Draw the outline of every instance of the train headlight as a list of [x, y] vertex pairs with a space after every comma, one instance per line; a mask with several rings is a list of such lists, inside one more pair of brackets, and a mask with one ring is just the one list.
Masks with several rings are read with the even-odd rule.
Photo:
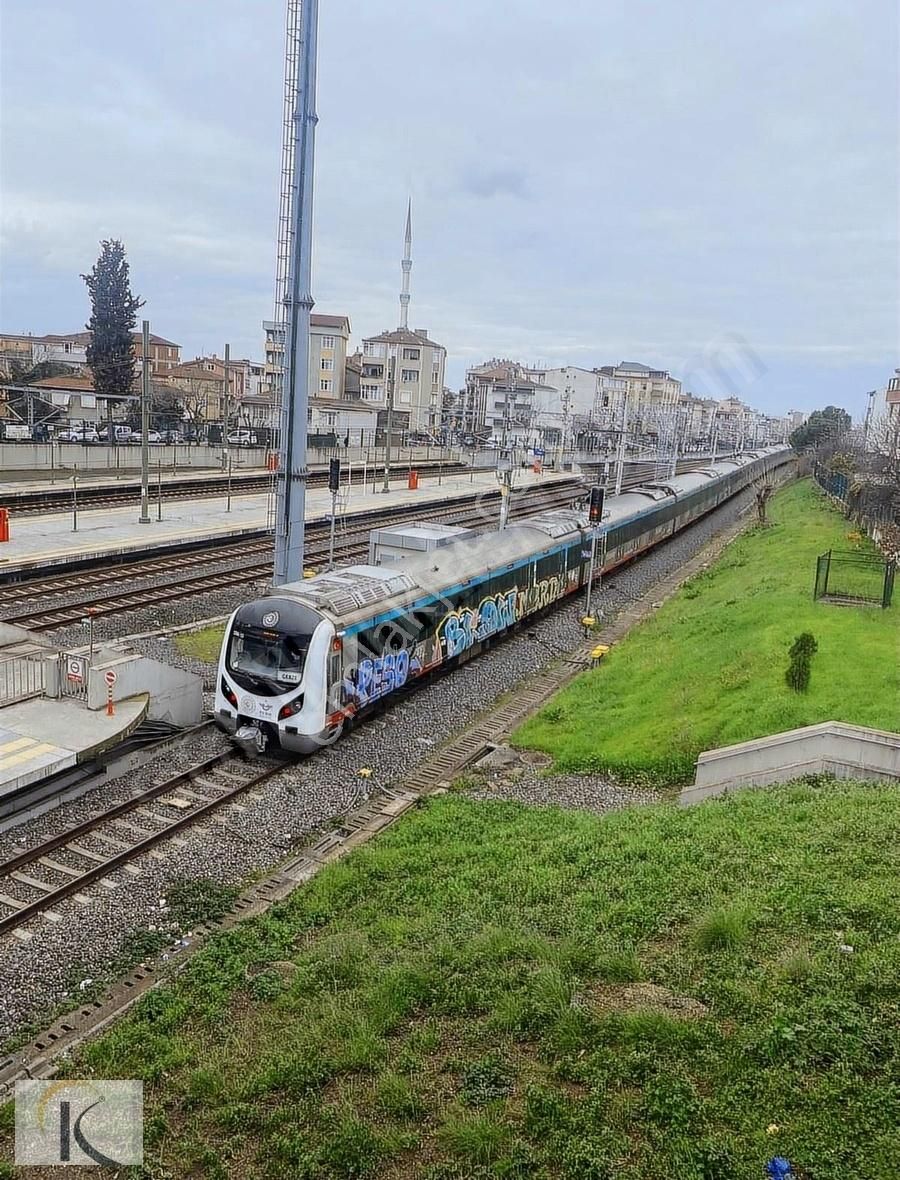
[[283, 705], [279, 711], [278, 718], [280, 721], [289, 718], [297, 713], [302, 709], [304, 701], [304, 695], [302, 694]]
[[237, 696], [228, 684], [224, 677], [221, 678], [221, 691], [225, 697], [234, 708], [238, 708], [238, 700]]

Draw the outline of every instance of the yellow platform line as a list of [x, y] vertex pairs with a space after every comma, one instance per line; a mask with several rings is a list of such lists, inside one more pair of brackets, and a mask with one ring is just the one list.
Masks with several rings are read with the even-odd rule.
[[36, 744], [36, 739], [27, 736], [23, 736], [0, 744], [0, 757], [2, 757], [24, 747]]
[[50, 753], [64, 753], [61, 749], [51, 744], [43, 743], [4, 758], [0, 759], [0, 771]]

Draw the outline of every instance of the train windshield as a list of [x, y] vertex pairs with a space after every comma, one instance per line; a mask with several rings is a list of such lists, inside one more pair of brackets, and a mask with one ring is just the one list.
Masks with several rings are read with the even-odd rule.
[[232, 630], [227, 657], [228, 670], [238, 684], [247, 689], [269, 695], [280, 695], [300, 683], [311, 638], [311, 634], [293, 635], [235, 624]]

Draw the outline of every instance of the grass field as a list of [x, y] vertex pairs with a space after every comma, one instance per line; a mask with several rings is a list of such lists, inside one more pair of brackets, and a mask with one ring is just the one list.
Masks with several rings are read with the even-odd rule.
[[346, 860], [328, 868], [281, 907], [214, 940], [174, 984], [158, 991], [66, 1068], [72, 1074], [145, 1079], [147, 1177], [313, 1179], [530, 1177], [552, 1180], [760, 1180], [766, 1159], [781, 1153], [814, 1180], [889, 1180], [900, 1157], [900, 1046], [900, 915], [895, 904], [900, 797], [894, 787], [816, 782], [732, 797], [681, 812], [664, 803], [604, 817], [475, 801], [453, 794], [432, 801]]
[[[583, 674], [516, 732], [515, 743], [551, 753], [557, 770], [609, 772], [625, 780], [663, 785], [688, 781], [700, 751], [822, 721], [838, 720], [892, 730], [900, 729], [900, 604], [888, 610], [838, 607], [812, 601], [816, 556], [830, 548], [851, 549], [847, 524], [808, 481], [781, 490], [769, 504], [770, 528], [753, 528], [732, 544], [714, 567], [691, 580], [679, 593], [612, 650], [599, 669]], [[818, 643], [807, 694], [792, 693], [784, 681], [790, 644], [802, 631], [812, 631]]]
[[224, 630], [224, 625], [210, 627], [197, 631], [177, 634], [173, 637], [176, 648], [184, 655], [211, 663], [217, 663], [221, 647]]

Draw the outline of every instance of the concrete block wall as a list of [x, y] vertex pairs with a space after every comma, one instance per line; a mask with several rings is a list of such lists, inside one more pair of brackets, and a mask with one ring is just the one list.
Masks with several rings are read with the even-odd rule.
[[900, 781], [900, 734], [831, 721], [701, 753], [697, 761], [694, 784], [681, 790], [680, 805], [689, 805], [734, 789], [784, 782], [812, 773], [830, 773], [841, 778], [857, 778]]
[[203, 709], [202, 678], [150, 658], [132, 654], [125, 654], [97, 659], [88, 674], [88, 708], [94, 710], [105, 708], [107, 701], [106, 671], [111, 669], [116, 672], [117, 680], [113, 690], [113, 701], [121, 700], [141, 694], [149, 694], [150, 703], [147, 715], [149, 719], [167, 721], [180, 726], [196, 724], [200, 721]]

